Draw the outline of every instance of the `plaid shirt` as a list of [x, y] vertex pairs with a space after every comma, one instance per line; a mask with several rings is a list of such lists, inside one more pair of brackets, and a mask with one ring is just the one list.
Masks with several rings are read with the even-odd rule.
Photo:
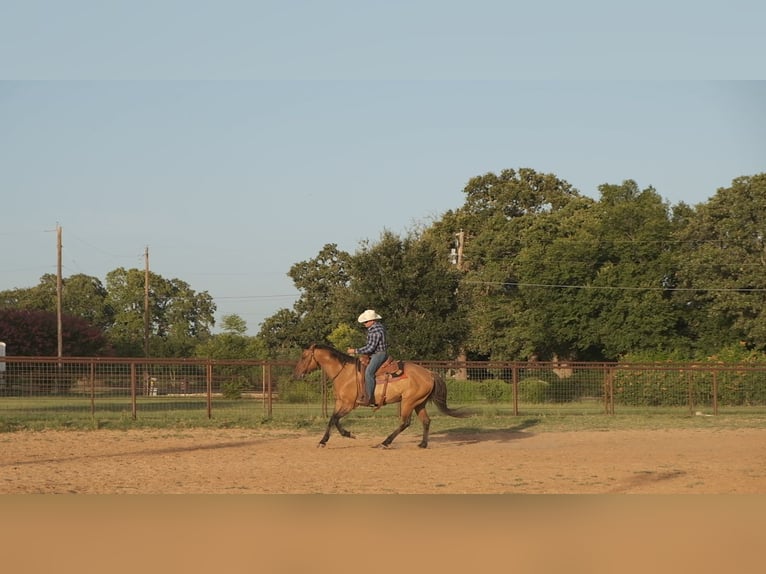
[[387, 352], [386, 330], [383, 324], [376, 321], [369, 328], [367, 332], [367, 339], [366, 343], [363, 347], [356, 349], [356, 354], [366, 354], [371, 355], [380, 352]]

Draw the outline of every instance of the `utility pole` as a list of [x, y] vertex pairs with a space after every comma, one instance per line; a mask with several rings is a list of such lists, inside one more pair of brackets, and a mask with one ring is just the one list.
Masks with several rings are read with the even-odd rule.
[[456, 234], [457, 240], [457, 254], [456, 265], [458, 270], [463, 271], [463, 252], [465, 236], [464, 232], [462, 229]]
[[145, 249], [145, 270], [144, 293], [144, 356], [149, 357], [149, 327], [150, 323], [149, 304], [149, 249], [147, 245]]
[[[457, 241], [456, 266], [459, 271], [464, 271], [463, 262], [463, 254], [465, 238], [465, 234], [462, 229], [456, 234]], [[467, 380], [468, 377], [466, 364], [467, 356], [464, 347], [461, 347], [458, 352], [458, 361], [462, 363], [464, 367], [458, 368], [457, 377], [463, 380]]]
[[56, 228], [57, 234], [57, 355], [60, 359], [63, 355], [63, 340], [62, 317], [63, 286], [62, 273], [62, 228], [57, 224]]

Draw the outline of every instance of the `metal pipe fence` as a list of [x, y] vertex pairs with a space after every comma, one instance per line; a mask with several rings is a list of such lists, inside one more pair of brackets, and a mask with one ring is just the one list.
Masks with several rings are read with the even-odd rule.
[[[183, 421], [218, 419], [234, 423], [286, 416], [328, 416], [332, 401], [330, 384], [319, 371], [300, 381], [292, 377], [294, 362], [196, 359], [0, 357], [0, 420], [30, 417], [64, 419], [79, 414], [101, 419], [114, 418]], [[538, 411], [611, 415], [636, 409], [651, 412], [652, 408], [692, 413], [702, 410], [714, 415], [727, 408], [766, 407], [766, 365], [684, 363], [637, 364], [608, 363], [423, 361], [419, 364], [443, 375], [447, 382], [451, 407], [482, 405], [513, 416]]]

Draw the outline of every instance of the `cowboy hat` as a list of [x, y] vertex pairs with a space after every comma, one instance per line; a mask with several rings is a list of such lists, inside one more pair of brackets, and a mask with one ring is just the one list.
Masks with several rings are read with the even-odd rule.
[[368, 321], [379, 320], [383, 318], [373, 310], [369, 309], [363, 312], [358, 318], [358, 323], [364, 323]]

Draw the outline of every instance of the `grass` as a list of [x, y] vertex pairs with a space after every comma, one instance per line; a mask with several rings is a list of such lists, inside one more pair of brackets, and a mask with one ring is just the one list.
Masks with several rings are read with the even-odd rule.
[[[270, 417], [261, 401], [244, 399], [236, 400], [215, 399], [212, 405], [212, 416], [208, 418], [207, 405], [203, 397], [143, 397], [137, 401], [135, 419], [132, 412], [132, 404], [124, 398], [100, 398], [91, 412], [92, 404], [87, 399], [54, 397], [14, 398], [0, 398], [0, 432], [51, 430], [131, 429], [142, 428], [178, 430], [196, 428], [261, 428], [323, 432], [328, 419], [318, 404], [274, 404]], [[447, 417], [430, 405], [431, 432], [483, 431], [532, 429], [536, 432], [563, 432], [583, 430], [600, 430], [696, 428], [711, 429], [738, 428], [766, 428], [766, 407], [722, 407], [717, 416], [710, 416], [711, 411], [702, 409], [699, 415], [690, 412], [688, 408], [654, 408], [616, 407], [614, 416], [605, 414], [600, 404], [584, 402], [559, 404], [522, 404], [516, 417], [508, 404], [470, 404], [474, 415], [466, 418]], [[398, 424], [398, 405], [391, 405], [374, 412], [370, 409], [356, 409], [342, 421], [352, 431], [387, 434]], [[412, 427], [406, 432], [420, 432], [420, 422], [413, 416]]]

